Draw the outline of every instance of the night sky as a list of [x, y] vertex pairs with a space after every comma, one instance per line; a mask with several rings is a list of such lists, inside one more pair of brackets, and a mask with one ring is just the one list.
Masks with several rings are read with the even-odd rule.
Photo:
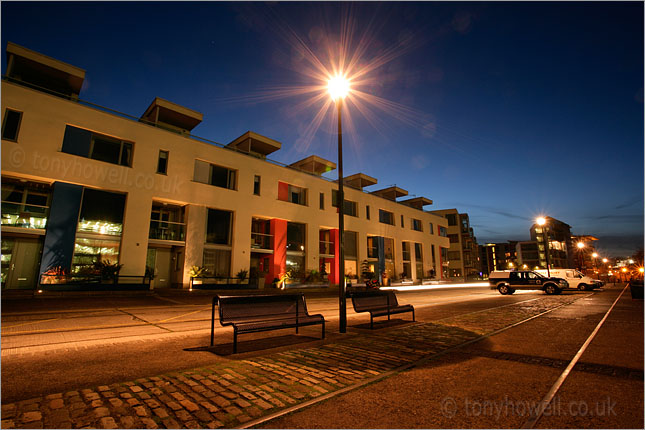
[[[529, 228], [537, 216], [547, 215], [572, 225], [572, 233], [598, 236], [597, 249], [604, 256], [628, 256], [643, 244], [643, 33], [643, 3], [594, 2], [496, 3], [278, 3], [162, 2], [66, 3], [2, 2], [2, 50], [9, 41], [87, 70], [82, 99], [138, 117], [157, 96], [204, 113], [204, 120], [192, 134], [225, 144], [249, 130], [282, 142], [282, 149], [269, 158], [289, 164], [312, 154], [337, 162], [335, 109], [321, 110], [329, 97], [316, 95], [323, 91], [298, 94], [300, 90], [323, 84], [311, 75], [315, 57], [330, 71], [343, 45], [349, 58], [359, 51], [354, 70], [367, 70], [352, 87], [365, 96], [347, 101], [343, 113], [345, 175], [362, 172], [379, 180], [369, 191], [396, 184], [414, 196], [425, 196], [435, 202], [425, 209], [455, 208], [468, 214], [479, 243], [529, 240]], [[6, 70], [6, 54], [2, 52], [2, 73]]]

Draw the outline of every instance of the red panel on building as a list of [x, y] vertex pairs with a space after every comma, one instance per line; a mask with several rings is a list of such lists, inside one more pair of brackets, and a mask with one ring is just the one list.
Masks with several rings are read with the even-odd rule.
[[287, 221], [279, 219], [270, 219], [270, 225], [271, 233], [273, 236], [273, 254], [270, 259], [266, 281], [267, 283], [271, 283], [276, 278], [280, 279], [280, 275], [286, 273], [286, 256], [287, 234]]
[[278, 199], [282, 201], [289, 201], [289, 184], [282, 182], [278, 182]]

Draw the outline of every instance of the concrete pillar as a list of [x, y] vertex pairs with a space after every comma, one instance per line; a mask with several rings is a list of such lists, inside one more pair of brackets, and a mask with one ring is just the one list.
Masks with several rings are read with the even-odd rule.
[[122, 236], [119, 260], [123, 266], [120, 272], [120, 275], [143, 276], [145, 272], [151, 211], [152, 207], [152, 197], [146, 193], [133, 191], [128, 194], [125, 206], [124, 215]]
[[183, 280], [183, 288], [188, 288], [190, 280], [190, 270], [192, 266], [201, 266], [203, 263], [203, 252], [206, 235], [207, 209], [206, 207], [194, 205], [187, 205], [185, 216], [187, 229], [186, 234], [186, 241]]

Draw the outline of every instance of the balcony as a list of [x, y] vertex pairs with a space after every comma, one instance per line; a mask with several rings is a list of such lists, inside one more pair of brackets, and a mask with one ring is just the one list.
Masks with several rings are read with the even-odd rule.
[[185, 223], [152, 220], [150, 226], [149, 235], [149, 239], [179, 241], [185, 241]]
[[7, 226], [34, 229], [45, 229], [46, 227], [49, 210], [48, 206], [33, 205], [4, 201], [1, 202], [2, 220], [2, 226]]
[[264, 233], [252, 232], [251, 235], [251, 248], [254, 249], [268, 250], [272, 250], [272, 239], [273, 235]]

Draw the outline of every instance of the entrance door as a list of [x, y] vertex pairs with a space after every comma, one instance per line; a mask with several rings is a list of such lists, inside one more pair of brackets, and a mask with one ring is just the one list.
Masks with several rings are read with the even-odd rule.
[[156, 248], [155, 270], [156, 275], [155, 280], [155, 288], [170, 288], [172, 283], [171, 273], [172, 275], [172, 260], [171, 262], [172, 253], [170, 248]]
[[[38, 282], [38, 273], [39, 265], [42, 249], [42, 243], [39, 239], [19, 238], [3, 238], [3, 257], [3, 288], [10, 289], [36, 289]], [[13, 242], [13, 246], [9, 246], [10, 242]]]

